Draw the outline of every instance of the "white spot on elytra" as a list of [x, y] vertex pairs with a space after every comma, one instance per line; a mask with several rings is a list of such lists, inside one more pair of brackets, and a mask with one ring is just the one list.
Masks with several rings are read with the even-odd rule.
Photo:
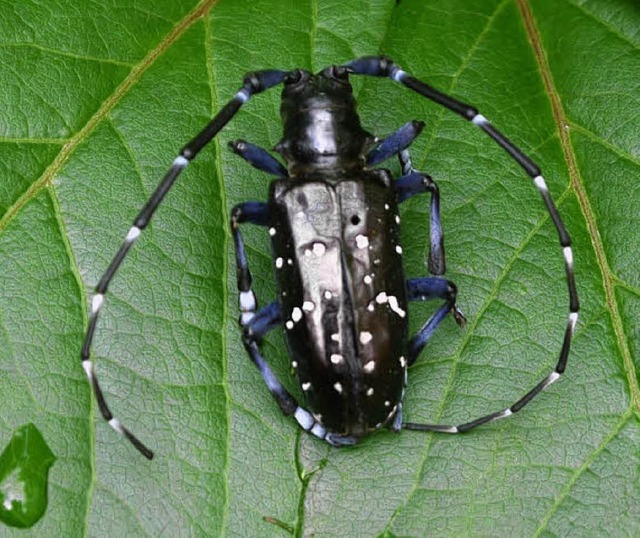
[[302, 386], [303, 391], [308, 391], [310, 389], [311, 385], [311, 383], [309, 382], [304, 382], [306, 383], [302, 383], [301, 388]]
[[372, 339], [372, 335], [370, 332], [366, 331], [362, 331], [360, 334], [359, 338], [361, 343], [365, 344], [369, 343]]
[[365, 275], [364, 279], [364, 283], [367, 284], [371, 284], [372, 282], [372, 277], [369, 275]]
[[332, 354], [330, 357], [331, 362], [336, 365], [342, 363], [344, 359], [343, 360], [343, 356], [339, 354]]
[[295, 307], [292, 311], [291, 317], [294, 322], [299, 322], [302, 318], [303, 314], [301, 309], [297, 307]]
[[282, 257], [278, 257], [275, 262], [276, 268], [280, 269], [281, 267], [282, 269], [283, 265], [284, 262]]
[[378, 304], [383, 304], [387, 302], [388, 301], [388, 297], [386, 293], [387, 292], [380, 292], [376, 297], [376, 299], [375, 299]]
[[370, 361], [364, 365], [363, 368], [365, 372], [370, 373], [374, 370], [375, 366], [375, 362], [374, 361]]
[[360, 234], [358, 234], [355, 239], [356, 239], [356, 244], [358, 248], [363, 249], [368, 247], [369, 245], [369, 240], [367, 236]]
[[297, 368], [298, 364], [297, 361], [292, 361], [291, 365], [293, 369]]
[[389, 296], [388, 299], [388, 303], [391, 309], [397, 314], [401, 317], [403, 318], [406, 316], [406, 312], [401, 308], [400, 307], [397, 298], [394, 296]]
[[326, 248], [324, 244], [317, 242], [313, 244], [312, 250], [315, 255], [319, 257], [325, 254], [326, 250]]
[[401, 220], [399, 216], [400, 215], [395, 215], [395, 222], [398, 224], [400, 224]]
[[368, 396], [372, 396], [374, 394], [374, 390], [373, 388], [369, 388], [366, 392], [367, 397]]
[[273, 237], [274, 236], [276, 235], [276, 229], [274, 227], [270, 227], [272, 228], [269, 228], [269, 235]]
[[290, 320], [288, 320], [285, 324], [286, 328], [289, 330], [293, 329], [294, 325], [294, 323]]
[[340, 338], [339, 333], [334, 333], [331, 335], [331, 339], [336, 342], [339, 342], [340, 340]]
[[398, 254], [402, 254], [403, 250], [402, 252], [402, 247], [400, 245], [396, 245], [395, 249]]
[[293, 266], [293, 260], [290, 258], [287, 259], [287, 264], [291, 266], [292, 264]]
[[315, 306], [315, 304], [311, 301], [304, 301], [302, 307], [303, 310], [309, 312], [313, 311]]
[[343, 389], [341, 383], [337, 382], [336, 382], [333, 386], [336, 391], [340, 394], [342, 393]]
[[332, 292], [327, 290], [327, 291], [324, 292], [324, 298], [328, 300], [332, 298]]
[[390, 406], [390, 402], [389, 400], [385, 400], [384, 404], [387, 408], [388, 407]]
[[399, 359], [399, 362], [402, 368], [406, 367], [407, 363], [406, 358], [403, 356], [402, 355]]

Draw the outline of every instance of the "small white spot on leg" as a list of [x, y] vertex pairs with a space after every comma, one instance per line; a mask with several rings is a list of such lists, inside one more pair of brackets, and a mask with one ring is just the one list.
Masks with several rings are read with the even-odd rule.
[[301, 407], [297, 407], [294, 413], [294, 416], [296, 420], [304, 430], [308, 430], [314, 425], [314, 420], [311, 414], [307, 411]]
[[137, 239], [140, 236], [141, 232], [140, 228], [136, 226], [132, 226], [129, 231], [125, 239], [126, 243], [131, 243]]
[[256, 300], [253, 291], [249, 290], [250, 291], [244, 291], [240, 292], [239, 297], [239, 302], [240, 310], [244, 312], [251, 312], [255, 310], [256, 306]]
[[254, 316], [254, 312], [242, 312], [240, 322], [242, 326], [246, 326], [252, 320]]
[[402, 355], [399, 359], [399, 362], [402, 368], [405, 368], [407, 364], [406, 358], [403, 356]]
[[438, 431], [442, 431], [444, 433], [450, 433], [454, 434], [459, 433], [458, 428], [456, 426], [452, 426]]
[[114, 430], [121, 434], [124, 434], [123, 426], [122, 425], [118, 419], [114, 417], [114, 418], [110, 419], [108, 423]]
[[543, 192], [547, 192], [548, 190], [546, 183], [543, 177], [544, 176], [539, 175], [534, 178], [534, 183], [539, 190]]
[[325, 428], [320, 424], [316, 422], [312, 428], [311, 431], [312, 434], [321, 439], [324, 439], [327, 433]]
[[566, 264], [570, 267], [572, 267], [573, 263], [573, 255], [572, 250], [570, 246], [568, 246], [563, 248], [563, 253], [565, 260]]
[[484, 116], [480, 114], [476, 114], [471, 120], [475, 125], [480, 126], [488, 123], [488, 121]]

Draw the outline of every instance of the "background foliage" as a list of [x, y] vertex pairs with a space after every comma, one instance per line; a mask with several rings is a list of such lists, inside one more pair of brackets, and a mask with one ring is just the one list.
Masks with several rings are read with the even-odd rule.
[[[49, 511], [35, 528], [21, 536], [287, 535], [262, 516], [277, 518], [303, 536], [640, 535], [638, 337], [640, 324], [639, 215], [640, 6], [632, 0], [540, 0], [354, 1], [132, 1], [3, 0], [0, 17], [0, 444], [4, 445], [18, 426], [34, 421], [58, 459], [51, 471]], [[87, 320], [87, 298], [144, 202], [180, 148], [237, 89], [245, 71], [268, 67], [313, 69], [379, 51], [390, 55], [408, 71], [473, 104], [540, 163], [573, 239], [578, 287], [583, 307], [567, 374], [519, 415], [462, 436], [378, 433], [352, 449], [336, 450], [299, 431], [292, 420], [282, 417], [241, 348], [235, 321], [237, 313], [227, 221], [228, 209], [241, 200], [266, 198], [269, 180], [226, 150], [226, 141], [242, 137], [269, 148], [279, 140], [278, 91], [256, 98], [183, 175], [113, 283], [95, 341], [94, 356], [106, 393], [117, 415], [155, 449], [158, 457], [150, 464], [100, 420], [80, 365], [79, 351]], [[414, 117], [428, 124], [414, 148], [414, 161], [439, 181], [450, 278], [459, 285], [461, 305], [471, 321], [462, 332], [448, 319], [410, 374], [405, 416], [412, 421], [461, 422], [509, 405], [552, 369], [560, 348], [568, 301], [558, 240], [532, 182], [487, 137], [463, 121], [385, 80], [356, 80], [355, 86], [365, 127], [382, 136]], [[425, 275], [427, 201], [413, 199], [402, 211], [407, 275]], [[265, 230], [250, 229], [247, 235], [257, 289], [264, 305], [275, 295]], [[281, 335], [269, 337], [264, 353], [295, 392]], [[412, 329], [418, 329], [435, 305], [411, 308]], [[0, 526], [0, 536], [15, 532]]]

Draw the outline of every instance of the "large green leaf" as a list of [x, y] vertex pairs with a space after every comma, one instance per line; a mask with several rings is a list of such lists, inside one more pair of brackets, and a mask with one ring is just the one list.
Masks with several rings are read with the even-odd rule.
[[[299, 534], [321, 536], [640, 535], [638, 340], [640, 321], [640, 216], [638, 117], [640, 106], [640, 10], [634, 0], [482, 0], [343, 2], [149, 0], [89, 2], [3, 0], [0, 19], [0, 449], [22, 423], [34, 422], [57, 458], [50, 475], [49, 511], [27, 536], [287, 535], [263, 516], [283, 521]], [[278, 91], [256, 97], [184, 173], [114, 280], [101, 317], [93, 351], [102, 385], [117, 416], [158, 453], [149, 463], [100, 419], [80, 364], [79, 352], [88, 317], [87, 299], [138, 212], [182, 145], [236, 92], [245, 71], [268, 67], [314, 69], [378, 51], [388, 54], [407, 70], [473, 104], [540, 163], [573, 239], [577, 283], [583, 307], [566, 375], [518, 415], [461, 436], [381, 432], [348, 449], [334, 449], [303, 432], [280, 413], [243, 350], [239, 337], [232, 253], [226, 221], [230, 207], [245, 199], [266, 199], [269, 179], [226, 151], [226, 141], [242, 137], [269, 148], [279, 139]], [[450, 278], [456, 282], [469, 323], [462, 331], [447, 319], [409, 375], [405, 417], [412, 421], [462, 422], [511, 404], [552, 370], [557, 358], [569, 309], [562, 257], [553, 225], [528, 177], [478, 129], [388, 80], [355, 80], [363, 123], [380, 136], [415, 118], [428, 122], [413, 151], [415, 162], [439, 181]], [[428, 200], [421, 196], [403, 207], [403, 240], [408, 276], [425, 275]], [[245, 230], [256, 286], [263, 305], [275, 296], [267, 234], [261, 229]], [[273, 334], [263, 348], [279, 376], [295, 391], [281, 334]], [[435, 305], [411, 306], [411, 329], [418, 329]], [[0, 526], [2, 536], [19, 533]]]

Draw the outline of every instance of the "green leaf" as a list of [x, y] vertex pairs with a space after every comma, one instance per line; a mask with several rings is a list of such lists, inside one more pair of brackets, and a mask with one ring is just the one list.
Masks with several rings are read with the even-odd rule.
[[[633, 0], [485, 0], [338, 2], [252, 1], [23, 2], [6, 0], [0, 16], [0, 437], [6, 440], [19, 425], [33, 421], [58, 458], [50, 474], [48, 512], [26, 536], [280, 535], [353, 536], [640, 535], [638, 341], [640, 322], [640, 216], [638, 122], [640, 74], [640, 14]], [[283, 417], [242, 348], [238, 328], [233, 254], [227, 224], [229, 208], [242, 200], [267, 198], [269, 178], [228, 152], [226, 142], [240, 137], [270, 148], [280, 139], [278, 90], [256, 97], [182, 175], [110, 286], [92, 349], [98, 374], [115, 415], [154, 449], [158, 457], [149, 463], [101, 420], [78, 357], [88, 318], [88, 299], [139, 210], [180, 149], [239, 88], [244, 72], [268, 67], [313, 69], [376, 52], [390, 55], [407, 71], [472, 104], [540, 164], [572, 238], [581, 314], [566, 374], [516, 416], [459, 436], [381, 431], [350, 449], [335, 449], [300, 431], [292, 419]], [[381, 136], [414, 118], [428, 123], [412, 150], [415, 163], [435, 178], [441, 190], [449, 278], [459, 286], [459, 304], [470, 320], [464, 331], [447, 319], [410, 372], [404, 417], [410, 421], [461, 423], [512, 404], [555, 367], [569, 310], [564, 265], [555, 230], [531, 181], [508, 156], [472, 125], [387, 80], [353, 80], [364, 127]], [[406, 275], [424, 276], [429, 202], [420, 196], [402, 207]], [[248, 226], [245, 235], [257, 292], [263, 305], [275, 297], [267, 233]], [[298, 395], [281, 333], [273, 331], [262, 348], [277, 374]], [[436, 305], [411, 305], [411, 330], [418, 329]], [[19, 532], [0, 526], [0, 536]]]

